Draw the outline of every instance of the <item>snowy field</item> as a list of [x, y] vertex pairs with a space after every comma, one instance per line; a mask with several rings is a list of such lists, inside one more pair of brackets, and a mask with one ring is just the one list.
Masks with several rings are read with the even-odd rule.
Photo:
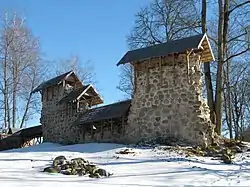
[[[170, 187], [179, 186], [191, 187], [196, 186], [250, 186], [250, 151], [243, 154], [238, 154], [235, 160], [235, 164], [229, 165], [224, 164], [217, 160], [211, 160], [211, 158], [194, 158], [182, 156], [172, 152], [141, 148], [133, 149], [135, 154], [124, 155], [115, 153], [127, 146], [112, 144], [83, 144], [64, 146], [53, 144], [45, 143], [37, 146], [14, 150], [0, 152], [0, 187], [100, 187], [112, 186], [135, 187], [147, 187], [152, 186], [159, 187], [172, 186]], [[67, 176], [60, 174], [50, 174], [41, 172], [43, 168], [50, 164], [53, 158], [62, 154], [68, 158], [82, 157], [115, 174], [108, 178], [93, 179], [88, 177], [71, 176]]]

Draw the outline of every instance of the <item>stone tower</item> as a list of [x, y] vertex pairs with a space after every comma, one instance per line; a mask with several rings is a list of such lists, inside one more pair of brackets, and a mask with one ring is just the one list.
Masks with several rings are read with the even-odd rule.
[[33, 92], [34, 93], [39, 91], [42, 96], [42, 109], [40, 121], [42, 125], [43, 137], [44, 141], [57, 143], [61, 143], [65, 144], [79, 142], [81, 138], [80, 130], [77, 126], [73, 125], [79, 115], [88, 109], [92, 106], [99, 104], [103, 102], [96, 91], [92, 85], [84, 85], [72, 70], [40, 84]]
[[128, 118], [128, 125], [126, 129], [126, 139], [132, 143], [142, 140], [148, 140], [160, 137], [173, 137], [191, 144], [202, 145], [211, 142], [214, 135], [214, 126], [210, 120], [210, 113], [208, 107], [202, 98], [202, 62], [209, 62], [214, 60], [213, 54], [206, 34], [204, 34], [169, 42], [127, 52], [117, 65], [131, 63], [134, 67], [134, 94]]

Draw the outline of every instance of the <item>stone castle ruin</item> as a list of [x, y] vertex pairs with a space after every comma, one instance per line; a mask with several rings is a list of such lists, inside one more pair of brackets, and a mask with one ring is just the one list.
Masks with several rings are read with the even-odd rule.
[[84, 85], [73, 71], [71, 71], [47, 81], [38, 86], [33, 92], [39, 91], [42, 96], [42, 110], [41, 121], [44, 141], [60, 143], [106, 142], [125, 143], [136, 143], [142, 140], [148, 140], [160, 137], [173, 137], [195, 145], [203, 145], [207, 143], [211, 143], [215, 135], [214, 130], [214, 126], [210, 120], [210, 113], [208, 107], [202, 98], [202, 63], [213, 61], [214, 57], [206, 34], [203, 34], [164, 43], [127, 52], [117, 65], [131, 63], [134, 68], [134, 95], [132, 100], [128, 100], [98, 107], [95, 106], [104, 102], [93, 85]]

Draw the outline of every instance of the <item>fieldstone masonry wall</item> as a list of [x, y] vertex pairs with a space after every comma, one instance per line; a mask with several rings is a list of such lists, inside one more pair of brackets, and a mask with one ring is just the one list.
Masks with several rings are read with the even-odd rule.
[[43, 135], [44, 141], [67, 144], [67, 143], [100, 142], [135, 143], [141, 140], [148, 140], [160, 137], [174, 137], [191, 144], [200, 145], [205, 145], [212, 142], [215, 136], [214, 127], [210, 120], [209, 108], [202, 98], [202, 78], [200, 56], [197, 54], [190, 57], [189, 63], [187, 63], [186, 54], [182, 55], [149, 59], [150, 60], [137, 63], [136, 68], [136, 91], [132, 100], [132, 105], [129, 112], [128, 121], [122, 129], [119, 127], [120, 123], [112, 127], [108, 125], [101, 126], [97, 125], [96, 133], [93, 135], [91, 131], [79, 126], [74, 125], [75, 120], [77, 119], [79, 114], [73, 106], [67, 103], [58, 104], [58, 102], [65, 94], [62, 85], [53, 87], [53, 90], [45, 90], [43, 94], [43, 104], [41, 120], [43, 131]]
[[[102, 128], [99, 124], [85, 125], [89, 128], [84, 128], [84, 126], [78, 126], [74, 123], [77, 119], [84, 111], [80, 113], [76, 111], [78, 110], [68, 103], [58, 103], [67, 93], [64, 92], [62, 85], [60, 86], [54, 86], [53, 91], [50, 89], [44, 91], [43, 96], [43, 100], [41, 120], [43, 133], [43, 138], [45, 142], [51, 142], [55, 143], [68, 144], [90, 142], [110, 142], [121, 143], [122, 138], [124, 133], [121, 127], [121, 122], [114, 123], [111, 130], [111, 125], [104, 122]], [[95, 125], [95, 133], [91, 133], [94, 131], [91, 131], [92, 125]]]
[[188, 64], [186, 60], [186, 56], [184, 54], [174, 58], [172, 57], [162, 57], [162, 64], [160, 68], [159, 61], [161, 60], [158, 58], [151, 59], [146, 62], [145, 61], [136, 65], [136, 91], [133, 99], [129, 117], [128, 118], [128, 125], [126, 131], [126, 138], [129, 142], [134, 143], [144, 139], [146, 140], [158, 137], [175, 137], [188, 143], [193, 144], [203, 145], [212, 141], [211, 137], [214, 137], [214, 125], [210, 122], [209, 111], [208, 107], [202, 98], [202, 78], [200, 56], [198, 55], [193, 55], [190, 57], [189, 68], [189, 77], [187, 72]]
[[56, 143], [61, 143], [65, 144], [70, 143], [75, 143], [80, 141], [81, 137], [79, 127], [78, 127], [72, 124], [77, 118], [78, 117], [77, 110], [72, 108], [72, 106], [66, 103], [59, 104], [60, 99], [65, 95], [64, 91], [61, 85], [53, 88], [53, 92], [55, 94], [47, 98], [47, 94], [51, 93], [50, 92], [50, 90], [43, 93], [43, 103], [41, 120], [43, 133], [43, 137], [44, 141]]

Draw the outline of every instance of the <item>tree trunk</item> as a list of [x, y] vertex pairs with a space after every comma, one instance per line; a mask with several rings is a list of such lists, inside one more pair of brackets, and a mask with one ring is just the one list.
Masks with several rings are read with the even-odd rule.
[[226, 70], [224, 70], [224, 78], [225, 76], [224, 83], [225, 87], [224, 92], [224, 100], [225, 110], [226, 122], [228, 127], [230, 139], [234, 138], [233, 137], [233, 129], [232, 112], [233, 108], [232, 107], [231, 90], [230, 85], [230, 65], [229, 60], [226, 64]]
[[[4, 79], [4, 92], [3, 90], [4, 94], [4, 120], [5, 128], [9, 128], [8, 119], [8, 112], [9, 112], [7, 103], [8, 101], [8, 90], [7, 75], [7, 59], [6, 59], [7, 57], [5, 56], [3, 67]], [[4, 54], [7, 55], [7, 53]], [[6, 48], [5, 50], [7, 50]]]
[[30, 94], [27, 102], [25, 108], [24, 114], [23, 114], [20, 126], [20, 128], [23, 128], [25, 120], [27, 116], [28, 112], [31, 99], [31, 94]]
[[20, 128], [23, 128], [25, 120], [28, 114], [28, 111], [30, 107], [31, 99], [32, 95], [31, 93], [33, 90], [35, 85], [35, 81], [37, 76], [37, 71], [36, 67], [37, 68], [35, 64], [34, 66], [34, 70], [33, 74], [34, 72], [32, 79], [31, 78], [32, 82], [31, 87], [30, 94], [29, 96], [26, 104], [24, 113], [21, 121]]
[[215, 129], [219, 136], [220, 134], [221, 136], [222, 122], [222, 89], [223, 73], [224, 51], [224, 43], [223, 39], [224, 25], [224, 16], [223, 1], [221, 0], [218, 1], [219, 11], [218, 30], [218, 63], [217, 68], [216, 87], [215, 105], [216, 117], [216, 127]]
[[14, 60], [12, 69], [13, 83], [13, 87], [12, 102], [12, 127], [15, 128], [16, 122], [16, 109], [17, 109], [16, 105], [17, 89], [17, 68], [18, 70], [17, 65], [17, 61], [16, 63]]
[[[215, 120], [214, 113], [215, 115], [214, 106], [213, 89], [212, 84], [211, 73], [210, 66], [210, 62], [205, 62], [204, 65], [205, 82], [206, 86], [207, 96], [207, 100], [210, 111], [210, 118], [213, 124], [214, 123], [215, 125]], [[201, 14], [202, 20], [202, 32], [203, 34], [206, 33], [206, 22], [207, 4], [206, 0], [202, 0], [202, 10]]]
[[7, 73], [8, 54], [9, 54], [8, 50], [9, 46], [9, 42], [7, 37], [6, 36], [4, 43], [4, 55], [3, 70], [4, 78], [3, 76], [4, 86], [3, 90], [4, 98], [4, 118], [5, 128], [10, 128], [10, 121], [9, 100], [8, 95], [9, 97], [9, 83]]

